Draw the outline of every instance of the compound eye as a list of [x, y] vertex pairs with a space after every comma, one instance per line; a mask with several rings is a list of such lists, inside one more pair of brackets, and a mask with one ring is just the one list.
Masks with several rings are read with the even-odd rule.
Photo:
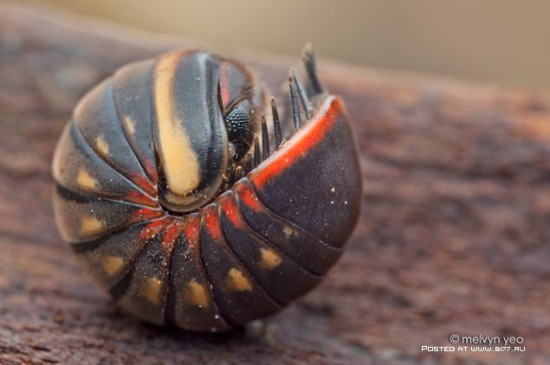
[[250, 113], [250, 102], [247, 100], [243, 100], [231, 108], [225, 116], [225, 124], [230, 145], [233, 147], [234, 154], [232, 158], [236, 161], [240, 160], [249, 150], [252, 144], [253, 136]]

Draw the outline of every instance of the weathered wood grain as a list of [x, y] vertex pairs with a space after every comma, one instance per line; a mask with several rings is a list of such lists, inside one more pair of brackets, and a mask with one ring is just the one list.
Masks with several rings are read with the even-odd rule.
[[[318, 289], [267, 323], [266, 334], [259, 336], [243, 330], [223, 335], [196, 335], [142, 324], [120, 313], [104, 294], [94, 287], [55, 230], [50, 202], [50, 161], [57, 138], [78, 99], [92, 86], [126, 62], [152, 56], [161, 50], [192, 45], [177, 39], [158, 38], [45, 12], [0, 3], [0, 364], [372, 364], [550, 364], [550, 96], [528, 91], [509, 91], [490, 86], [331, 64], [321, 59], [320, 76], [329, 90], [345, 98], [361, 154], [364, 184], [362, 217], [345, 255]], [[448, 335], [523, 336], [525, 353], [470, 352], [428, 353], [419, 351], [422, 345], [448, 345]], [[237, 49], [234, 54], [272, 75], [268, 82], [275, 86], [287, 75], [287, 60]]]

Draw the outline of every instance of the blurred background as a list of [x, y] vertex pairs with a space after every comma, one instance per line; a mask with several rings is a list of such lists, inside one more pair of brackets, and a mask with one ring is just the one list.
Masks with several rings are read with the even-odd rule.
[[46, 3], [58, 6], [84, 15], [116, 22], [154, 32], [171, 33], [207, 42], [213, 45], [238, 45], [295, 56], [302, 48], [305, 41], [311, 41], [322, 57], [349, 63], [450, 75], [458, 78], [483, 81], [506, 85], [550, 90], [550, 1], [544, 0], [469, 0], [453, 1], [427, 0], [352, 0], [330, 1], [326, 0], [274, 1], [242, 0], [225, 1], [221, 0], [194, 1], [184, 0], [99, 0], [91, 1], [69, 0], [41, 0]]

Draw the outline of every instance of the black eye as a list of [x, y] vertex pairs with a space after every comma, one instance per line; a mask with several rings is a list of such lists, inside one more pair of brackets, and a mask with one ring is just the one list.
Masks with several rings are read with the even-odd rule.
[[250, 114], [249, 110], [250, 104], [248, 100], [244, 100], [231, 109], [225, 116], [225, 123], [228, 135], [229, 142], [233, 145], [235, 153], [234, 159], [238, 160], [243, 157], [250, 148], [253, 138]]

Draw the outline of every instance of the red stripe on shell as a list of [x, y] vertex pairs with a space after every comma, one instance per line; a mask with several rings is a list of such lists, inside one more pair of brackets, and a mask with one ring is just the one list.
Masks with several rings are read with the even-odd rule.
[[308, 151], [320, 142], [328, 131], [334, 126], [338, 116], [343, 113], [341, 102], [338, 98], [331, 96], [322, 104], [317, 113], [313, 116], [313, 120], [309, 122], [301, 129], [285, 144], [269, 158], [265, 161], [249, 175], [249, 179], [253, 182], [256, 187], [261, 188], [271, 179], [297, 160], [306, 155]]
[[140, 240], [148, 241], [152, 239], [156, 236], [171, 222], [172, 218], [163, 218], [149, 223], [141, 230], [140, 235]]
[[240, 182], [235, 185], [235, 191], [239, 199], [240, 200], [251, 209], [256, 212], [260, 212], [263, 208], [257, 197], [249, 185], [245, 182]]
[[202, 210], [203, 223], [210, 236], [216, 241], [220, 240], [222, 238], [222, 234], [218, 210], [216, 205], [213, 204], [206, 207]]
[[178, 219], [174, 219], [174, 221], [169, 225], [165, 229], [162, 242], [162, 246], [164, 250], [170, 252], [173, 247], [176, 240], [181, 233], [184, 225], [182, 220]]
[[145, 157], [143, 159], [143, 163], [146, 174], [149, 176], [153, 183], [154, 195], [155, 197], [158, 192], [157, 183], [158, 185], [158, 175], [156, 167], [151, 160]]
[[220, 90], [223, 107], [224, 111], [229, 107], [230, 93], [230, 89], [229, 87], [227, 75], [228, 71], [228, 66], [225, 62], [220, 65]]
[[238, 207], [235, 201], [231, 195], [224, 195], [219, 198], [219, 203], [222, 210], [229, 219], [234, 226], [240, 229], [244, 228], [245, 224]]
[[200, 215], [195, 213], [187, 217], [183, 231], [185, 235], [187, 241], [192, 249], [198, 248], [200, 235]]
[[144, 191], [149, 195], [151, 196], [155, 196], [157, 192], [156, 186], [151, 183], [148, 178], [147, 178], [139, 173], [135, 172], [131, 174], [131, 181]]
[[154, 219], [155, 218], [159, 218], [163, 216], [164, 216], [164, 212], [159, 210], [155, 210], [146, 208], [142, 208], [140, 209], [135, 211], [131, 213], [130, 220], [132, 222], [137, 222]]
[[153, 207], [157, 207], [158, 205], [158, 201], [150, 196], [141, 192], [141, 191], [137, 190], [133, 190], [129, 192], [129, 193], [125, 198], [126, 201], [139, 204], [141, 205], [145, 205]]

